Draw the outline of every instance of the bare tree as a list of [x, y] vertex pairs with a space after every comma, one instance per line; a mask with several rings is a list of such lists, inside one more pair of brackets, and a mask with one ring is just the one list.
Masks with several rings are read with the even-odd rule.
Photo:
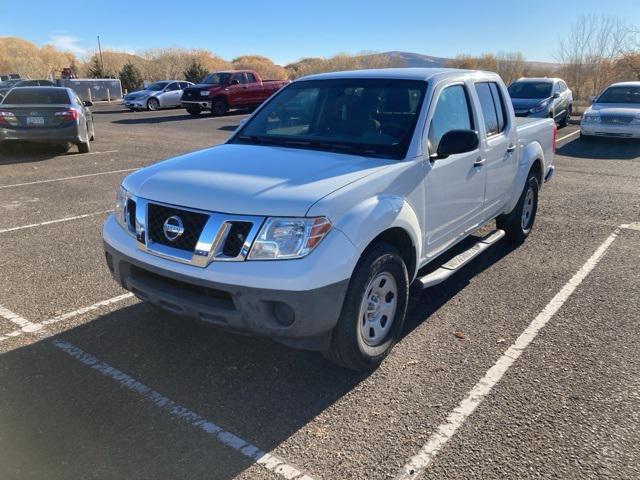
[[563, 73], [567, 80], [572, 86], [577, 98], [583, 98], [587, 95], [597, 93], [608, 83], [614, 63], [633, 48], [636, 37], [633, 27], [619, 17], [590, 14], [580, 16], [570, 29], [567, 35], [560, 39], [557, 55], [558, 60], [564, 64]]

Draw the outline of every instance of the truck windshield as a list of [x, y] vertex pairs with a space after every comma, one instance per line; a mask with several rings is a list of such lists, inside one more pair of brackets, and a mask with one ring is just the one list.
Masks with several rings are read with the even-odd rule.
[[549, 82], [517, 82], [510, 85], [508, 89], [511, 98], [526, 99], [542, 99], [551, 97], [552, 84]]
[[640, 104], [640, 86], [621, 86], [619, 87], [611, 87], [606, 90], [602, 94], [597, 100], [598, 103], [631, 103]]
[[227, 83], [231, 75], [230, 73], [211, 73], [206, 76], [200, 83], [202, 84], [223, 85]]
[[421, 107], [427, 83], [423, 81], [384, 79], [334, 79], [330, 80], [313, 80], [296, 82], [282, 90], [250, 119], [232, 139], [231, 143], [284, 146], [291, 148], [313, 149], [368, 156], [398, 159], [405, 158]]

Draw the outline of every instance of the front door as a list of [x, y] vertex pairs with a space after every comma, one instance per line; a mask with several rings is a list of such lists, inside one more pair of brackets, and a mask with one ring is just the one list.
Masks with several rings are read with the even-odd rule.
[[480, 150], [450, 156], [443, 159], [433, 158], [442, 136], [450, 130], [467, 129], [476, 129], [467, 85], [461, 84], [446, 86], [433, 95], [437, 99], [428, 129], [428, 148], [431, 158], [425, 158], [425, 223], [426, 227], [425, 244], [427, 257], [433, 257], [457, 240], [476, 222], [483, 210], [485, 187], [485, 170], [482, 163], [483, 159]]

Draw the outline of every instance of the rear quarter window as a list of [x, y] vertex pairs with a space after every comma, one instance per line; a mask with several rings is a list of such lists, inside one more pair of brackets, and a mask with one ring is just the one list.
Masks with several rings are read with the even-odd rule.
[[70, 99], [66, 89], [28, 88], [18, 88], [10, 91], [3, 101], [4, 104], [62, 104], [66, 105], [70, 104]]
[[506, 109], [503, 95], [495, 82], [482, 82], [475, 85], [476, 90], [481, 106], [482, 113], [485, 123], [486, 132], [487, 136], [499, 134], [505, 130], [507, 121]]

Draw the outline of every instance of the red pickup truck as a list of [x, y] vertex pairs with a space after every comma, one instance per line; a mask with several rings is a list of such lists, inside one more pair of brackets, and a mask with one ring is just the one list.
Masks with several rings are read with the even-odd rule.
[[222, 115], [230, 109], [239, 108], [254, 107], [259, 105], [270, 96], [289, 82], [285, 80], [262, 80], [257, 72], [253, 70], [232, 70], [230, 71], [219, 71], [208, 74], [199, 84], [184, 89], [181, 101], [182, 105], [192, 115], [198, 115], [204, 110], [211, 110], [212, 115]]

